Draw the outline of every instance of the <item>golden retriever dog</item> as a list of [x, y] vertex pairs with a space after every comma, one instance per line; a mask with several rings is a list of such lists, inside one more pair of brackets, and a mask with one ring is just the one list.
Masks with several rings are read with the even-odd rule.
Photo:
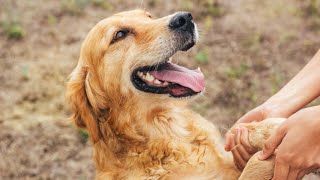
[[[89, 33], [83, 43], [78, 64], [71, 74], [67, 87], [67, 97], [71, 106], [72, 118], [77, 126], [86, 129], [94, 146], [94, 158], [96, 166], [96, 179], [145, 179], [149, 180], [164, 179], [207, 179], [226, 180], [243, 179], [247, 180], [268, 179], [272, 178], [272, 161], [259, 161], [254, 155], [250, 160], [245, 170], [241, 173], [234, 164], [231, 155], [223, 150], [223, 140], [217, 128], [198, 114], [190, 110], [187, 106], [190, 99], [204, 91], [204, 76], [199, 69], [191, 70], [170, 62], [170, 58], [178, 51], [186, 51], [196, 44], [198, 37], [197, 26], [193, 21], [190, 13], [180, 12], [155, 20], [149, 13], [142, 10], [135, 10], [116, 14], [99, 22]], [[271, 120], [260, 123], [244, 124], [249, 130], [250, 135], [249, 139], [253, 146], [260, 148], [263, 142], [278, 125], [280, 121]]]

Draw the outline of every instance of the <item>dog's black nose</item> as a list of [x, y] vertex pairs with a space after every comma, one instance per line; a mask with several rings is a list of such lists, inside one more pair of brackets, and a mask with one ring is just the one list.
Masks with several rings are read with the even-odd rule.
[[169, 27], [174, 30], [191, 31], [194, 29], [194, 25], [192, 21], [193, 17], [192, 16], [189, 12], [179, 12], [173, 17], [172, 18], [169, 23]]

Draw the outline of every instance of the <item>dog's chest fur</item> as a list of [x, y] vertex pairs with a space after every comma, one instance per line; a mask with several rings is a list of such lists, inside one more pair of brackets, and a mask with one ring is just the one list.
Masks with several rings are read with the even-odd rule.
[[[115, 137], [119, 147], [116, 148], [108, 147], [112, 144], [107, 145], [103, 142], [104, 145], [95, 145], [95, 154], [97, 170], [97, 180], [101, 174], [105, 177], [106, 172], [115, 179], [209, 179], [233, 179], [230, 177], [237, 177], [238, 172], [234, 167], [230, 157], [225, 155], [221, 146], [221, 138], [217, 129], [209, 122], [204, 119], [199, 115], [187, 110], [180, 111], [178, 109], [174, 111], [164, 111], [155, 115], [148, 120], [139, 122], [148, 122], [144, 124], [132, 124], [135, 128], [136, 136], [143, 136], [142, 141], [138, 140], [134, 141], [131, 139], [127, 141], [123, 138]], [[118, 149], [116, 153], [113, 149]]]

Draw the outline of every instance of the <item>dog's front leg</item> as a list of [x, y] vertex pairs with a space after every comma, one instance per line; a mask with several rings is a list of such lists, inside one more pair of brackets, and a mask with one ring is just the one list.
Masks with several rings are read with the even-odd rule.
[[241, 175], [239, 179], [240, 180], [258, 180], [256, 179], [263, 180], [268, 180], [272, 179], [274, 170], [274, 156], [273, 156], [266, 160], [262, 161], [258, 159], [258, 156], [259, 152], [257, 152], [251, 157]]

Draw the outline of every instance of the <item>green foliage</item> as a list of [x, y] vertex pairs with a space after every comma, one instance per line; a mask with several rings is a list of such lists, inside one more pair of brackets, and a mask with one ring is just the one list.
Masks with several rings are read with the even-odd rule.
[[255, 91], [251, 90], [253, 89], [251, 87], [248, 91], [248, 96], [250, 100], [250, 102], [253, 102], [251, 103], [256, 104], [258, 97]]
[[85, 143], [86, 141], [87, 143], [87, 141], [89, 137], [89, 136], [87, 132], [88, 131], [86, 131], [83, 129], [79, 129], [79, 133], [80, 135], [81, 141]]
[[203, 115], [205, 115], [207, 112], [209, 108], [210, 110], [211, 105], [210, 102], [206, 101], [206, 102], [197, 103], [196, 101], [196, 103], [192, 103], [191, 108], [195, 111]]
[[216, 0], [207, 0], [208, 5], [207, 8], [207, 12], [214, 17], [218, 17], [222, 16], [225, 12], [225, 8]]
[[237, 79], [241, 77], [247, 72], [249, 68], [248, 65], [241, 63], [243, 64], [239, 64], [241, 65], [236, 67], [231, 67], [226, 70], [226, 74], [229, 78], [233, 79]]
[[114, 8], [112, 4], [106, 0], [92, 0], [93, 5], [97, 7], [100, 7], [106, 10], [113, 10]]
[[195, 60], [200, 63], [203, 64], [207, 64], [208, 62], [208, 52], [205, 50], [201, 50], [203, 51], [199, 51], [195, 56]]
[[285, 44], [293, 40], [297, 39], [297, 33], [296, 33], [292, 31], [287, 30], [285, 31], [281, 33], [280, 32], [279, 40], [280, 44]]
[[212, 29], [213, 25], [213, 18], [210, 16], [206, 16], [205, 20], [204, 18], [203, 27], [203, 33], [206, 34]]
[[307, 26], [312, 30], [316, 30], [316, 31], [320, 29], [320, 0], [305, 0], [300, 2], [301, 5], [298, 14], [303, 16], [303, 18], [306, 18]]
[[194, 5], [192, 1], [190, 0], [187, 0], [183, 1], [184, 2], [180, 5], [181, 7], [180, 8], [185, 11], [192, 11]]
[[25, 30], [23, 28], [20, 23], [16, 22], [11, 22], [10, 21], [2, 23], [3, 28], [5, 33], [9, 39], [12, 39], [19, 40], [24, 38], [26, 34]]
[[248, 34], [248, 35], [243, 42], [243, 46], [247, 48], [247, 50], [251, 52], [252, 53], [253, 53], [257, 52], [260, 48], [261, 43], [262, 39], [262, 35], [261, 34], [256, 32], [257, 33]]
[[316, 16], [320, 15], [320, 0], [307, 0], [306, 2], [305, 0], [306, 6], [305, 10], [307, 14], [308, 15], [312, 16]]
[[280, 90], [282, 83], [283, 85], [284, 79], [283, 73], [282, 75], [279, 70], [273, 70], [272, 74], [271, 75], [271, 86], [272, 94], [278, 93], [277, 92]]
[[57, 20], [56, 16], [49, 14], [47, 18], [47, 23], [52, 26], [56, 24], [57, 24]]
[[22, 65], [20, 69], [21, 69], [20, 73], [21, 71], [22, 79], [25, 80], [29, 80], [30, 76], [29, 78], [29, 66], [25, 65], [23, 65], [23, 67]]
[[148, 6], [153, 7], [154, 7], [159, 4], [160, 0], [147, 0], [147, 2]]
[[66, 12], [72, 15], [78, 15], [82, 14], [85, 7], [89, 4], [89, 0], [62, 0], [62, 7], [64, 10]]

